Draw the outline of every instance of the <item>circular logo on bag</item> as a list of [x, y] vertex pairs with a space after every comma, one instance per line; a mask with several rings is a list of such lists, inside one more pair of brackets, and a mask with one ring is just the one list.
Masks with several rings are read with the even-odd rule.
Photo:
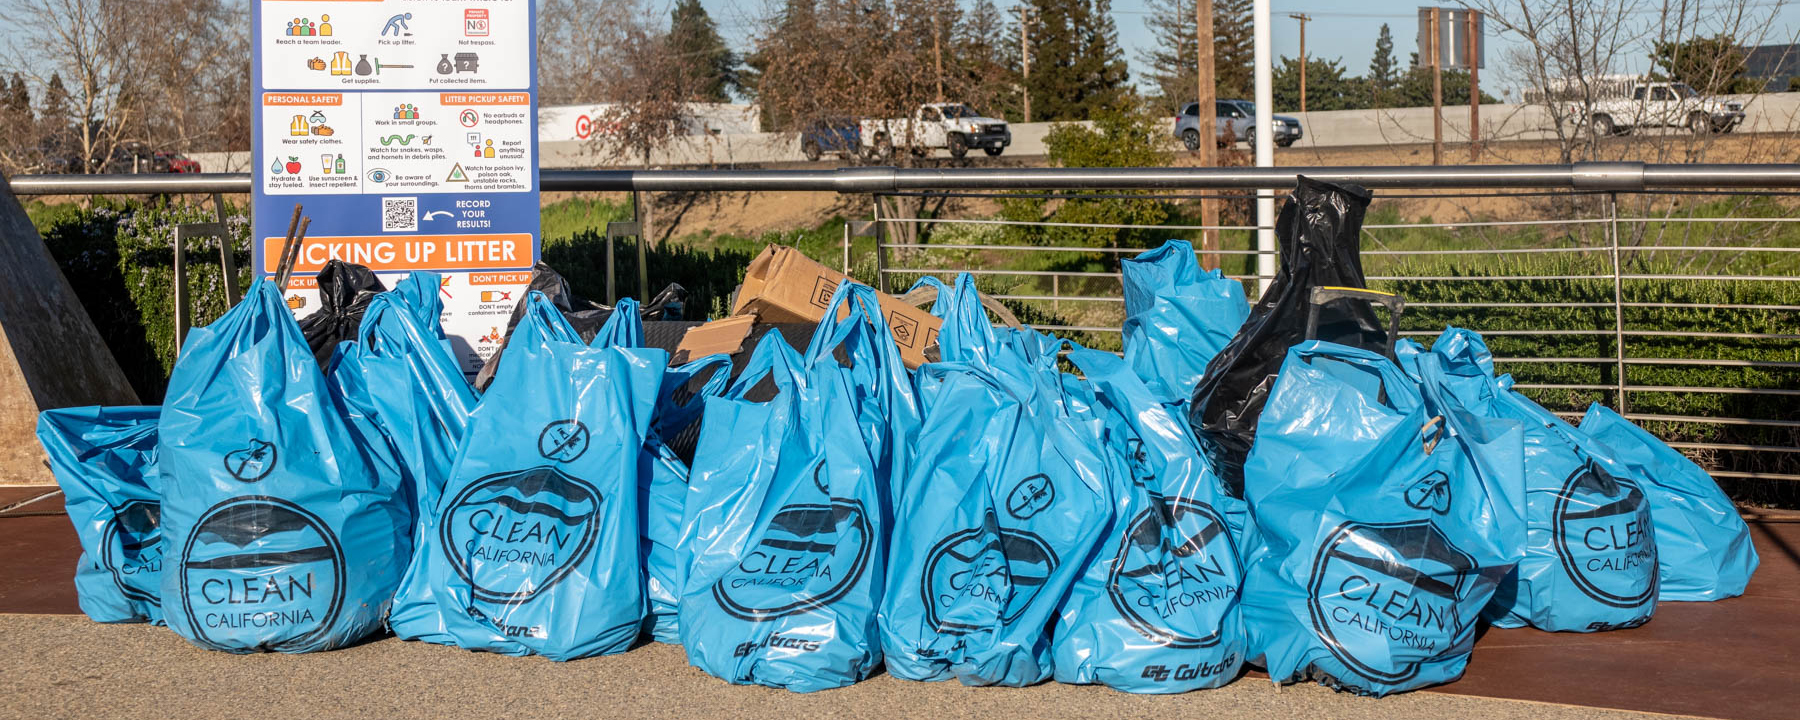
[[1447, 474], [1442, 471], [1433, 471], [1408, 487], [1405, 492], [1404, 497], [1406, 504], [1416, 509], [1429, 511], [1441, 515], [1447, 514], [1450, 510], [1451, 498], [1451, 490]]
[[245, 496], [221, 502], [203, 513], [193, 527], [182, 550], [179, 582], [183, 610], [197, 638], [216, 646], [245, 647], [251, 638], [261, 647], [275, 642], [305, 644], [316, 641], [334, 623], [344, 600], [345, 564], [340, 542], [322, 519], [289, 500], [264, 496]]
[[159, 589], [162, 566], [162, 540], [160, 532], [160, 506], [157, 502], [134, 500], [117, 507], [103, 529], [101, 545], [101, 564], [108, 570], [121, 594], [131, 600], [160, 605]]
[[1055, 487], [1047, 475], [1040, 473], [1026, 478], [1018, 482], [1009, 493], [1007, 499], [1007, 510], [1010, 515], [1019, 520], [1025, 520], [1049, 508], [1056, 499]]
[[[926, 600], [925, 617], [930, 626], [943, 633], [959, 634], [990, 629], [993, 623], [967, 623], [948, 620], [943, 614], [952, 608], [979, 607], [982, 615], [990, 615], [1000, 624], [1014, 622], [1027, 608], [1060, 563], [1052, 547], [1038, 535], [1027, 531], [999, 527], [991, 510], [983, 526], [952, 533], [935, 544], [928, 554], [920, 592]], [[956, 612], [956, 617], [969, 617], [969, 612]]]
[[1222, 517], [1209, 505], [1188, 498], [1172, 498], [1140, 511], [1129, 523], [1111, 564], [1107, 587], [1114, 608], [1144, 637], [1163, 646], [1192, 649], [1217, 645], [1224, 615], [1237, 600], [1242, 574], [1233, 542]]
[[823, 474], [825, 467], [825, 463], [822, 458], [815, 467], [812, 476], [816, 488], [822, 493], [828, 497], [830, 496], [830, 491], [828, 479]]
[[1331, 532], [1319, 547], [1311, 572], [1307, 599], [1313, 628], [1335, 658], [1366, 678], [1389, 683], [1402, 682], [1416, 676], [1420, 665], [1472, 643], [1475, 615], [1464, 616], [1463, 603], [1478, 575], [1474, 559], [1453, 545], [1431, 520], [1388, 524], [1346, 522]]
[[552, 422], [544, 427], [538, 440], [538, 448], [541, 455], [550, 460], [565, 463], [573, 462], [586, 452], [589, 444], [590, 434], [584, 423], [573, 419]]
[[252, 438], [246, 447], [227, 453], [223, 460], [225, 468], [234, 478], [247, 483], [257, 482], [266, 477], [275, 467], [278, 453], [274, 444], [258, 439]]
[[471, 586], [473, 598], [490, 603], [523, 603], [555, 586], [590, 554], [598, 536], [598, 515], [603, 499], [594, 485], [549, 466], [490, 475], [468, 485], [446, 505], [439, 522], [440, 543], [452, 569]]
[[834, 497], [829, 503], [795, 504], [784, 507], [771, 518], [759, 541], [713, 587], [713, 595], [720, 608], [735, 617], [749, 621], [760, 621], [822, 609], [848, 594], [862, 578], [868, 568], [875, 539], [867, 513], [859, 501]]
[[1590, 459], [1567, 478], [1556, 499], [1554, 542], [1563, 569], [1581, 591], [1596, 602], [1616, 608], [1640, 608], [1651, 602], [1658, 588], [1657, 551], [1650, 538], [1650, 515], [1647, 501], [1638, 486], [1622, 478], [1613, 477]]

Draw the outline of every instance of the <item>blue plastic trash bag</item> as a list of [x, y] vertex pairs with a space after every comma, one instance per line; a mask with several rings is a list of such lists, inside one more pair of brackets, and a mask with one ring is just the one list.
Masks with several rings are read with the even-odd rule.
[[64, 496], [67, 513], [76, 530], [82, 550], [74, 578], [81, 611], [97, 622], [163, 622], [159, 593], [164, 550], [160, 529], [161, 493], [157, 470], [158, 407], [94, 407], [51, 409], [39, 414], [37, 435]]
[[394, 296], [411, 311], [419, 327], [426, 329], [439, 340], [444, 340], [447, 336], [442, 327], [444, 275], [426, 271], [412, 271], [398, 282], [393, 289]]
[[[1108, 527], [1112, 510], [1100, 418], [1085, 410], [1094, 404], [1092, 397], [1064, 397], [1085, 385], [1055, 369], [1060, 341], [1043, 349], [1023, 376], [978, 361], [933, 363], [919, 368], [920, 395], [926, 414], [911, 477], [898, 486], [890, 570], [881, 615], [881, 637], [889, 673], [913, 681], [956, 678], [968, 685], [1030, 686], [1051, 677], [1051, 641], [1046, 629]], [[995, 345], [991, 328], [982, 322], [969, 328], [989, 336], [974, 346]]]
[[1231, 340], [1250, 312], [1242, 282], [1224, 277], [1222, 270], [1201, 271], [1191, 244], [1184, 240], [1168, 240], [1162, 246], [1121, 262], [1126, 318], [1122, 328], [1125, 358], [1161, 403], [1187, 403], [1213, 357]]
[[422, 514], [434, 508], [478, 399], [444, 341], [438, 337], [439, 326], [433, 311], [431, 325], [423, 324], [416, 306], [401, 293], [413, 278], [407, 278], [393, 291], [380, 294], [370, 300], [353, 343], [342, 344], [328, 374], [330, 380], [359, 387], [342, 390], [349, 402], [367, 416], [393, 446], [404, 474], [408, 477], [416, 505]]
[[377, 631], [409, 555], [412, 514], [401, 478], [377, 456], [379, 439], [362, 436], [345, 418], [351, 410], [331, 392], [277, 287], [258, 281], [243, 300], [211, 326], [193, 330], [173, 371], [159, 422], [159, 465], [163, 494], [163, 539], [174, 560], [162, 577], [161, 598], [169, 628], [199, 646], [233, 652], [308, 652], [342, 647]]
[[1184, 421], [1155, 399], [1127, 362], [1110, 353], [1081, 349], [1069, 356], [1095, 387], [1107, 418], [1107, 448], [1114, 459], [1115, 521], [1099, 552], [1092, 555], [1061, 613], [1054, 632], [1055, 677], [1059, 682], [1083, 684], [1100, 683], [1128, 692], [1171, 693], [1223, 686], [1238, 677], [1247, 652], [1238, 606], [1243, 574], [1235, 539], [1241, 535], [1248, 510], [1242, 500], [1229, 497], [1199, 455]]
[[[885, 576], [888, 472], [910, 441], [898, 435], [890, 421], [916, 411], [910, 381], [871, 288], [844, 282], [836, 289], [804, 358], [793, 352], [777, 332], [766, 334], [725, 397], [707, 401], [678, 552], [688, 571], [680, 605], [680, 634], [691, 664], [721, 679], [808, 692], [850, 685], [870, 675], [881, 661], [875, 614]], [[750, 392], [766, 382], [776, 391], [768, 402], [749, 401]], [[848, 303], [848, 318], [837, 320], [837, 310]]]
[[1615, 457], [1631, 469], [1649, 499], [1651, 520], [1657, 540], [1660, 576], [1659, 601], [1711, 601], [1742, 595], [1760, 561], [1746, 525], [1730, 500], [1706, 472], [1687, 457], [1610, 409], [1597, 404], [1590, 406], [1580, 425], [1581, 430], [1612, 448]]
[[[1651, 620], [1657, 595], [1657, 541], [1652, 531], [1649, 504], [1631, 472], [1613, 459], [1611, 450], [1513, 389], [1510, 375], [1495, 379], [1491, 354], [1478, 333], [1451, 327], [1434, 344], [1430, 353], [1440, 360], [1439, 384], [1469, 410], [1481, 415], [1518, 421], [1523, 431], [1528, 530], [1525, 559], [1501, 583], [1484, 615], [1497, 628], [1532, 626], [1542, 630], [1588, 632], [1635, 627]], [[1401, 364], [1416, 363], [1416, 344], [1405, 341]]]
[[[1255, 443], [1245, 465], [1245, 492], [1260, 541], [1250, 547], [1243, 598], [1244, 622], [1271, 678], [1278, 683], [1313, 679], [1343, 690], [1378, 696], [1451, 681], [1460, 677], [1472, 650], [1479, 618], [1501, 580], [1524, 556], [1526, 528], [1521, 430], [1516, 422], [1475, 417], [1430, 384], [1417, 385], [1381, 354], [1321, 341], [1306, 341], [1290, 349], [1257, 426]], [[1418, 364], [1435, 371], [1436, 358], [1427, 352]]]
[[622, 651], [637, 637], [644, 614], [644, 578], [639, 556], [637, 468], [668, 355], [660, 350], [588, 347], [576, 339], [556, 339], [568, 326], [547, 299], [535, 291], [526, 296], [529, 307], [508, 346], [508, 360], [471, 415], [468, 433], [434, 512], [424, 516], [424, 540], [390, 623], [398, 636], [512, 655], [536, 654], [560, 661]]

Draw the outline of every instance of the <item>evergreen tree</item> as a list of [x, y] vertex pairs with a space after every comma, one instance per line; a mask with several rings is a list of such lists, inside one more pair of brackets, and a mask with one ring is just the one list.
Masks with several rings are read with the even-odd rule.
[[1159, 108], [1172, 114], [1186, 103], [1193, 101], [1197, 86], [1197, 33], [1194, 0], [1148, 0], [1146, 25], [1155, 41], [1153, 45], [1140, 51], [1139, 60], [1149, 68], [1148, 77], [1156, 84]]
[[[1367, 104], [1359, 91], [1361, 84], [1360, 78], [1346, 77], [1340, 60], [1326, 60], [1309, 56], [1306, 65], [1307, 108], [1310, 112], [1366, 108]], [[1295, 112], [1299, 110], [1300, 64], [1298, 58], [1282, 57], [1272, 73], [1273, 112]]]
[[1254, 77], [1253, 72], [1254, 56], [1252, 14], [1253, 0], [1214, 0], [1214, 13], [1215, 88], [1219, 99], [1251, 99], [1254, 91]]
[[693, 80], [689, 100], [699, 102], [730, 102], [732, 90], [739, 88], [738, 69], [739, 61], [717, 32], [716, 26], [699, 0], [679, 0], [671, 12], [670, 30], [667, 41], [676, 61], [683, 69], [684, 74]]
[[1031, 93], [1035, 119], [1050, 121], [1086, 120], [1103, 108], [1117, 103], [1123, 95], [1129, 78], [1127, 67], [1117, 43], [1117, 32], [1110, 16], [1110, 0], [1030, 0], [1037, 19], [1030, 41], [1033, 60], [1028, 86]]
[[71, 131], [73, 123], [70, 95], [59, 74], [53, 73], [43, 93], [43, 104], [37, 113], [40, 136], [47, 154], [59, 156], [71, 151]]
[[33, 120], [29, 91], [20, 73], [13, 72], [5, 88], [4, 99], [0, 103], [0, 115], [6, 127], [23, 134], [25, 129], [29, 128]]
[[[1154, 46], [1140, 52], [1139, 59], [1150, 68], [1149, 76], [1156, 85], [1161, 108], [1172, 112], [1194, 99], [1197, 85], [1197, 32], [1194, 0], [1148, 0], [1149, 14], [1146, 24], [1155, 40]], [[1250, 0], [1212, 0], [1214, 13], [1215, 97], [1219, 99], [1249, 99], [1253, 93], [1253, 34]]]
[[1376, 46], [1365, 80], [1370, 95], [1368, 99], [1374, 108], [1388, 107], [1392, 100], [1394, 87], [1398, 79], [1398, 72], [1393, 52], [1393, 41], [1388, 24], [1384, 23], [1381, 27]]

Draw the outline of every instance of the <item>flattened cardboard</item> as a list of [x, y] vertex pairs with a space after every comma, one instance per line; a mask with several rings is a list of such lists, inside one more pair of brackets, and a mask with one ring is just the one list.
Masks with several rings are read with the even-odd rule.
[[757, 321], [756, 316], [744, 315], [709, 322], [690, 328], [682, 337], [673, 354], [672, 360], [673, 364], [680, 364], [715, 353], [734, 355], [744, 349], [745, 340], [750, 336]]

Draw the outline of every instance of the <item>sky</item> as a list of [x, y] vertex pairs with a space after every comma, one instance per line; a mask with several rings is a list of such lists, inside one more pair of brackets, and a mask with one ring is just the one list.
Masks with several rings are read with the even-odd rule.
[[[1314, 19], [1307, 24], [1308, 56], [1340, 60], [1348, 75], [1365, 74], [1382, 24], [1389, 24], [1396, 57], [1403, 64], [1416, 49], [1417, 9], [1431, 3], [1419, 0], [1272, 0], [1273, 56], [1298, 57], [1299, 34], [1298, 21], [1288, 18], [1288, 13], [1306, 13]], [[1150, 15], [1145, 0], [1112, 0], [1113, 17], [1135, 81], [1143, 77], [1145, 69], [1139, 59], [1140, 51], [1154, 45], [1154, 38], [1144, 23]], [[748, 46], [756, 15], [762, 11], [762, 0], [702, 0], [730, 44], [740, 50]], [[1768, 43], [1800, 42], [1800, 0], [1749, 0], [1754, 13], [1774, 13]], [[1490, 24], [1488, 56], [1483, 76], [1484, 91], [1498, 95], [1509, 90], [1516, 101], [1518, 92], [1496, 66], [1507, 40]], [[1640, 66], [1621, 69], [1627, 72], [1647, 72], [1647, 59]], [[1008, 0], [995, 0], [1003, 9], [1015, 3]], [[1456, 2], [1444, 2], [1442, 7], [1460, 7]], [[965, 9], [974, 3], [963, 0]], [[1647, 8], [1658, 4], [1646, 1]]]

